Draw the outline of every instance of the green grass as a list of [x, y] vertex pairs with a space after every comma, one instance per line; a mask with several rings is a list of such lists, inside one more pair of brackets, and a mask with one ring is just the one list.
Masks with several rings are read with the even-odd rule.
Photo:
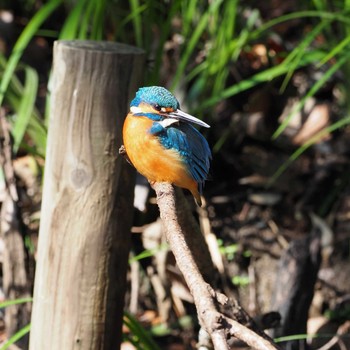
[[[124, 340], [130, 341], [134, 345], [136, 349], [141, 350], [158, 350], [160, 349], [153, 339], [149, 332], [145, 330], [135, 317], [125, 311], [124, 318], [124, 324], [129, 328], [130, 333], [124, 336]], [[0, 350], [6, 350], [17, 341], [30, 332], [31, 324], [28, 324], [17, 332], [6, 341], [5, 344], [0, 347]], [[0, 308], [5, 308], [11, 306], [31, 302], [34, 300], [31, 298], [19, 298], [21, 299], [9, 300], [0, 303]]]
[[30, 332], [30, 328], [31, 326], [32, 325], [28, 324], [21, 329], [8, 339], [5, 344], [0, 347], [0, 350], [5, 350], [9, 348], [10, 346], [14, 344], [20, 339]]
[[[3, 102], [6, 94], [11, 95], [8, 99], [15, 112], [13, 131], [16, 151], [21, 145], [25, 132], [32, 137], [34, 146], [24, 145], [28, 150], [32, 149], [37, 154], [44, 156], [46, 141], [46, 128], [42, 122], [42, 118], [35, 109], [38, 78], [35, 71], [29, 67], [22, 65], [26, 78], [20, 93], [14, 94], [8, 91], [10, 82], [15, 79], [16, 71], [23, 52], [29, 42], [38, 31], [45, 34], [45, 28], [40, 28], [42, 24], [62, 2], [66, 4], [67, 17], [58, 35], [60, 39], [79, 39], [104, 40], [110, 38], [143, 47], [148, 53], [151, 59], [150, 67], [145, 70], [145, 85], [159, 84], [166, 43], [175, 33], [173, 28], [174, 20], [182, 20], [178, 35], [183, 39], [179, 44], [180, 55], [174, 75], [169, 77], [168, 85], [173, 92], [179, 87], [190, 85], [186, 101], [198, 115], [211, 115], [212, 108], [222, 101], [262, 84], [266, 84], [281, 76], [285, 78], [280, 88], [282, 94], [288, 85], [292, 76], [296, 70], [311, 64], [322, 66], [335, 59], [340, 59], [341, 63], [335, 62], [302, 100], [292, 113], [274, 133], [273, 138], [277, 138], [284, 130], [295, 113], [302, 109], [307, 99], [312, 96], [340, 69], [350, 70], [347, 59], [341, 59], [348, 51], [350, 40], [348, 35], [341, 40], [333, 36], [329, 42], [334, 46], [326, 50], [314, 45], [316, 38], [322, 34], [330, 36], [330, 26], [336, 24], [343, 28], [343, 33], [349, 33], [350, 21], [348, 17], [349, 6], [348, 2], [338, 4], [339, 12], [331, 12], [326, 3], [319, 1], [310, 2], [309, 9], [292, 13], [264, 22], [257, 10], [251, 9], [247, 20], [241, 20], [245, 9], [244, 3], [238, 0], [214, 1], [208, 4], [204, 0], [181, 1], [173, 1], [167, 7], [153, 0], [143, 2], [132, 0], [122, 5], [106, 0], [78, 0], [73, 3], [61, 0], [51, 0], [34, 15], [20, 36], [5, 66], [0, 86], [0, 106]], [[315, 25], [290, 53], [286, 52], [285, 60], [278, 64], [269, 65], [265, 69], [228, 87], [227, 82], [231, 67], [239, 58], [242, 52], [250, 49], [251, 45], [260, 41], [264, 43], [276, 25], [295, 19], [314, 21]], [[193, 61], [202, 51], [202, 59], [194, 65]], [[216, 149], [218, 152], [225, 141], [218, 141]], [[158, 45], [153, 45], [155, 37]], [[54, 35], [54, 30], [48, 35]]]
[[30, 41], [43, 23], [54, 11], [62, 2], [62, 0], [51, 0], [41, 8], [34, 16], [29, 22], [26, 26], [16, 42], [2, 74], [2, 78], [0, 84], [0, 107], [3, 103], [4, 97], [11, 80], [14, 74], [18, 64], [22, 56], [25, 49], [28, 45]]
[[[30, 324], [28, 324], [17, 332], [6, 341], [0, 348], [0, 350], [5, 350], [7, 349], [17, 341], [30, 332]], [[0, 303], [0, 308], [5, 308], [10, 306], [15, 305], [31, 302], [32, 302], [32, 298], [19, 298], [21, 299], [9, 300]]]
[[163, 251], [169, 250], [169, 246], [166, 244], [162, 244], [157, 247], [152, 249], [147, 249], [138, 254], [138, 255], [130, 257], [129, 259], [129, 263], [130, 263], [141, 260], [147, 258], [152, 257], [158, 253], [158, 252]]
[[137, 350], [160, 350], [160, 349], [153, 339], [148, 331], [144, 329], [142, 325], [138, 322], [136, 318], [129, 313], [125, 311], [124, 318], [124, 325], [128, 327], [130, 334], [124, 334], [124, 341], [128, 341], [134, 345]]
[[[60, 0], [51, 0], [43, 6], [41, 8], [28, 23], [18, 38], [7, 61], [3, 55], [0, 56], [0, 75], [1, 79], [0, 86], [0, 109], [5, 100], [10, 104], [15, 114], [13, 119], [12, 134], [14, 138], [14, 151], [17, 152], [20, 145], [26, 132], [33, 138], [34, 143], [37, 147], [35, 152], [42, 155], [45, 153], [46, 143], [46, 130], [44, 140], [42, 137], [43, 126], [35, 108], [35, 104], [38, 88], [38, 75], [36, 71], [27, 65], [19, 65], [23, 53], [31, 40], [44, 22], [57, 8], [63, 2]], [[18, 69], [23, 69], [25, 73], [24, 86], [19, 80], [16, 75]]]

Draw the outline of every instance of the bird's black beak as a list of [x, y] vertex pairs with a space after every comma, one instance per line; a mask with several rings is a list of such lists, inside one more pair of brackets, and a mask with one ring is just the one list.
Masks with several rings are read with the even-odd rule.
[[168, 113], [168, 115], [166, 116], [176, 119], [181, 120], [192, 123], [197, 124], [204, 127], [209, 128], [211, 126], [201, 120], [191, 115], [184, 112], [179, 109], [176, 110], [176, 111]]

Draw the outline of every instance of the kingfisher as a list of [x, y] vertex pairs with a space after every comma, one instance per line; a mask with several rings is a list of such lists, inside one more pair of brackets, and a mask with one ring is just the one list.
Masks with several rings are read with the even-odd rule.
[[125, 120], [123, 128], [123, 140], [126, 153], [131, 162], [139, 173], [145, 176], [151, 183], [158, 182], [167, 182], [190, 191], [200, 207], [202, 203], [201, 196], [204, 184], [208, 176], [210, 166], [211, 152], [207, 141], [202, 135], [192, 124], [210, 128], [208, 124], [193, 116], [182, 111], [179, 102], [173, 94], [163, 87], [158, 86], [142, 87], [137, 92], [135, 98], [131, 101], [130, 110]]

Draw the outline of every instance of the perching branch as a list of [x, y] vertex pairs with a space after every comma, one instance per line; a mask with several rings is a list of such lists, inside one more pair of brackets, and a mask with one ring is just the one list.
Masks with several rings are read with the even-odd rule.
[[[239, 307], [237, 302], [231, 301], [224, 295], [215, 291], [203, 278], [193, 255], [186, 242], [186, 234], [180, 226], [177, 211], [175, 192], [173, 186], [167, 183], [154, 183], [153, 186], [157, 195], [157, 201], [160, 211], [160, 215], [164, 225], [167, 240], [169, 244], [192, 295], [196, 306], [199, 319], [201, 325], [210, 335], [215, 349], [219, 350], [230, 349], [227, 340], [231, 337], [235, 337], [257, 350], [276, 350], [278, 348], [267, 335], [255, 329], [253, 332], [254, 325], [249, 316]], [[250, 328], [245, 325], [249, 324]]]

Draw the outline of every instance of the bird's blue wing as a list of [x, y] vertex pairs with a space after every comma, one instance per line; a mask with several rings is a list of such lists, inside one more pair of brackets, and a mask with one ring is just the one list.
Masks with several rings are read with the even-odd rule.
[[157, 136], [164, 147], [168, 149], [174, 149], [179, 152], [192, 178], [198, 183], [200, 193], [204, 183], [208, 175], [210, 166], [211, 152], [208, 144], [206, 140], [199, 131], [189, 124], [183, 123], [178, 123], [166, 128], [158, 128], [158, 129], [155, 122], [150, 132], [157, 131]]

